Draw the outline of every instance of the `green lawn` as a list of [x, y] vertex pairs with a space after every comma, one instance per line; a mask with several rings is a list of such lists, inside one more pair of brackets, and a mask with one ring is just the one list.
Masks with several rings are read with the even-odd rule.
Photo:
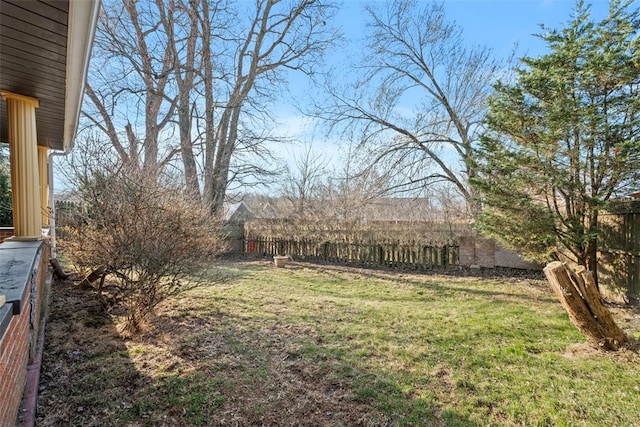
[[[640, 426], [640, 364], [637, 310], [616, 310], [614, 314], [622, 327], [630, 330], [633, 348], [611, 355], [593, 350], [571, 324], [561, 306], [543, 281], [517, 278], [489, 279], [422, 275], [297, 264], [279, 270], [266, 263], [228, 263], [221, 267], [228, 280], [223, 284], [201, 287], [163, 306], [144, 337], [120, 340], [111, 321], [98, 322], [91, 309], [57, 320], [58, 301], [54, 300], [44, 371], [45, 385], [40, 422], [51, 425], [362, 425], [463, 426], [507, 425]], [[67, 380], [47, 383], [47, 372], [59, 370]], [[74, 364], [68, 367], [69, 351], [81, 352]], [[100, 401], [101, 413], [92, 409]], [[91, 333], [103, 338], [92, 342]], [[52, 409], [63, 405], [69, 410]]]

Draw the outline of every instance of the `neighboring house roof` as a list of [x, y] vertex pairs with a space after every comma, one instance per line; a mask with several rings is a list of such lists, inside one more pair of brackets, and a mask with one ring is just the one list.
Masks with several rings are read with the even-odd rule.
[[223, 205], [223, 217], [224, 221], [229, 222], [239, 222], [247, 220], [254, 219], [255, 217], [251, 211], [247, 207], [242, 201], [238, 203], [229, 203]]
[[[71, 149], [77, 128], [89, 61], [101, 0], [12, 1], [0, 0], [0, 49], [2, 59], [0, 63], [0, 89], [38, 99], [40, 107], [35, 111], [38, 130], [38, 145], [58, 150]], [[0, 141], [7, 142], [7, 115], [5, 102], [0, 102]]]
[[242, 196], [242, 201], [252, 213], [253, 217], [252, 219], [282, 219], [290, 216], [290, 209], [286, 206], [286, 201], [281, 197], [271, 197], [263, 195], [250, 194]]

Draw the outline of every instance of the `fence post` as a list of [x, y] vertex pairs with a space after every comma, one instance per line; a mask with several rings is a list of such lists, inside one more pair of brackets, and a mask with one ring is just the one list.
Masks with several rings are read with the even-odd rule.
[[448, 245], [444, 244], [443, 247], [442, 267], [447, 267], [448, 261]]

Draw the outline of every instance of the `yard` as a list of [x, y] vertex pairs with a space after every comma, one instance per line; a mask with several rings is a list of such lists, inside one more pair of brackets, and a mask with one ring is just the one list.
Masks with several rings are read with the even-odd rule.
[[87, 292], [65, 284], [54, 285], [41, 380], [38, 426], [200, 426], [369, 426], [600, 425], [637, 426], [640, 419], [640, 317], [637, 308], [613, 309], [617, 321], [633, 338], [629, 349], [606, 355], [589, 346], [571, 323], [545, 281], [524, 276], [485, 278], [397, 272], [297, 263], [278, 270], [266, 262], [226, 262], [219, 267], [225, 283], [201, 287], [162, 305], [143, 336], [128, 339], [118, 334], [117, 317], [105, 316]]

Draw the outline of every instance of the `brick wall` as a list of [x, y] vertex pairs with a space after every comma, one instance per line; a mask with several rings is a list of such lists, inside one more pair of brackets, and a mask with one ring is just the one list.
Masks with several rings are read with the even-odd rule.
[[[0, 342], [0, 426], [14, 426], [17, 418], [26, 383], [27, 369], [29, 364], [35, 356], [38, 333], [41, 322], [41, 315], [43, 311], [43, 304], [46, 304], [46, 278], [48, 270], [49, 246], [46, 242], [42, 242], [38, 260], [36, 274], [30, 277], [31, 282], [27, 286], [20, 314], [13, 315], [3, 337]], [[11, 308], [12, 304], [7, 304], [4, 308]]]
[[14, 315], [7, 331], [0, 345], [0, 425], [4, 426], [15, 425], [9, 420], [16, 420], [21, 399], [26, 381], [27, 367], [29, 356], [30, 317], [28, 310], [18, 315]]
[[14, 229], [11, 227], [0, 227], [0, 243], [2, 243], [6, 238], [11, 237], [12, 237], [14, 233]]
[[523, 260], [517, 253], [505, 249], [496, 244], [494, 240], [473, 236], [465, 236], [460, 238], [459, 261], [460, 265], [467, 266], [476, 265], [485, 268], [503, 267], [508, 268], [536, 270], [542, 270], [542, 265]]
[[485, 268], [495, 268], [495, 254], [496, 246], [493, 240], [472, 236], [462, 236], [459, 241], [459, 263], [463, 266], [467, 266], [476, 265]]

